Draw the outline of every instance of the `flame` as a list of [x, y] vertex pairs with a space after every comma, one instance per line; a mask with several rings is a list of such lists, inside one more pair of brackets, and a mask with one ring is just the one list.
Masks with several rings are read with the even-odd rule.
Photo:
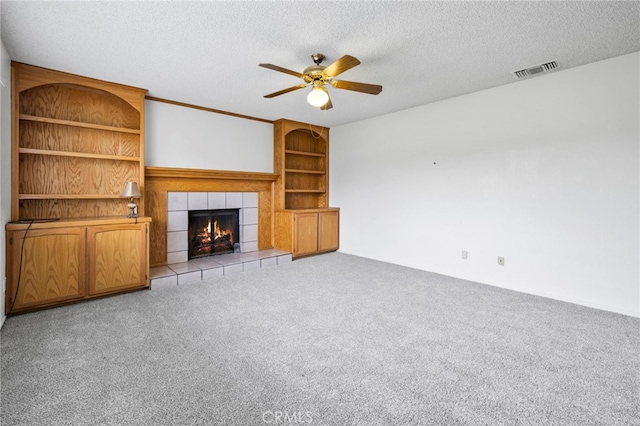
[[217, 220], [212, 221], [209, 219], [206, 227], [202, 228], [200, 232], [197, 232], [199, 238], [202, 245], [210, 245], [216, 240], [224, 238], [232, 243], [234, 242], [232, 230], [228, 229], [221, 229], [219, 225]]
[[222, 238], [228, 235], [232, 236], [232, 232], [229, 230], [221, 230], [218, 224], [218, 220], [214, 221], [214, 239]]
[[211, 240], [211, 222], [209, 219], [207, 226], [203, 228], [201, 236], [202, 236], [202, 243], [205, 244], [209, 243]]

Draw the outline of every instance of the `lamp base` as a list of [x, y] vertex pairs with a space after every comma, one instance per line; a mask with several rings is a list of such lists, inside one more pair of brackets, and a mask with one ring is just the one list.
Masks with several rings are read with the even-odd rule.
[[137, 206], [134, 201], [133, 203], [133, 197], [127, 206], [130, 210], [130, 213], [126, 216], [129, 218], [137, 218], [138, 216], [136, 211], [137, 207]]

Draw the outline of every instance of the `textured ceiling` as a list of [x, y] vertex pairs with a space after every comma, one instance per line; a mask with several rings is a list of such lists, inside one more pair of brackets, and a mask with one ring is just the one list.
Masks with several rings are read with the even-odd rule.
[[[1, 1], [1, 36], [12, 60], [148, 89], [148, 95], [264, 119], [288, 118], [332, 127], [504, 84], [517, 83], [512, 71], [554, 60], [564, 69], [640, 50], [640, 2], [556, 2], [321, 2], [189, 2], [15, 1]], [[346, 53], [356, 57], [363, 63], [341, 75], [338, 79], [380, 84], [384, 90], [377, 96], [330, 88], [334, 108], [326, 112], [309, 107], [305, 100], [307, 88], [267, 100], [262, 96], [303, 82], [294, 76], [258, 67], [263, 61], [301, 72], [312, 63], [310, 55], [317, 51], [326, 54], [325, 66]]]

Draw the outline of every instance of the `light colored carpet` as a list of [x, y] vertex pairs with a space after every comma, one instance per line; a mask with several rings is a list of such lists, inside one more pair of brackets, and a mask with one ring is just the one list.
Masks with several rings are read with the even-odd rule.
[[234, 425], [297, 424], [332, 425], [640, 425], [640, 320], [637, 319], [339, 253], [333, 253], [300, 260], [284, 265], [173, 288], [132, 293], [8, 318], [1, 332], [1, 425]]

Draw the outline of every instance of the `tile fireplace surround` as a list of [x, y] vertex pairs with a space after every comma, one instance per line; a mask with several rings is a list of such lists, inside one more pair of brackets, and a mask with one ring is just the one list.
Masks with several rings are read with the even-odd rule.
[[188, 239], [187, 235], [188, 223], [188, 212], [194, 210], [233, 209], [239, 209], [240, 246], [242, 253], [258, 251], [258, 192], [167, 192], [167, 264], [187, 262], [188, 258]]
[[[290, 253], [274, 249], [258, 250], [258, 192], [167, 192], [167, 265], [151, 268], [151, 289], [202, 281], [210, 277], [230, 274], [290, 262], [292, 258]], [[187, 244], [188, 214], [190, 210], [235, 209], [239, 209], [240, 246], [241, 253], [231, 253], [188, 260]]]

